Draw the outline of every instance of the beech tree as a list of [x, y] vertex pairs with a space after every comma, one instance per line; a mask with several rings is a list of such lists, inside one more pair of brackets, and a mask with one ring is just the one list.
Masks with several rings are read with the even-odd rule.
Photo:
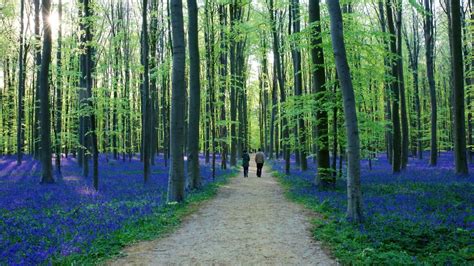
[[201, 100], [200, 97], [200, 58], [199, 51], [198, 28], [198, 10], [196, 0], [188, 0], [188, 11], [189, 27], [188, 34], [190, 65], [189, 83], [190, 91], [189, 121], [188, 126], [189, 126], [188, 133], [188, 172], [190, 183], [190, 188], [197, 189], [201, 187], [201, 177], [199, 169], [199, 145], [200, 105]]
[[183, 17], [182, 0], [174, 0], [170, 3], [172, 38], [173, 44], [172, 48], [173, 52], [172, 81], [171, 115], [170, 126], [170, 159], [168, 193], [168, 202], [180, 202], [184, 200], [185, 192], [184, 159], [184, 119], [184, 103], [183, 99], [185, 96], [185, 64], [186, 60]]
[[40, 129], [41, 142], [40, 147], [41, 151], [42, 175], [41, 183], [54, 183], [53, 174], [52, 175], [51, 136], [50, 129], [51, 125], [50, 112], [50, 108], [49, 79], [50, 75], [49, 73], [51, 61], [52, 45], [52, 37], [51, 26], [48, 20], [51, 10], [51, 0], [43, 0], [42, 5], [43, 29], [42, 55], [40, 77], [39, 81], [40, 95]]
[[363, 221], [362, 200], [360, 178], [360, 145], [356, 106], [353, 85], [347, 58], [343, 32], [343, 21], [340, 7], [339, 0], [327, 1], [330, 18], [330, 26], [332, 43], [338, 75], [343, 97], [344, 114], [346, 123], [348, 162], [347, 197], [348, 201], [347, 214], [348, 219], [358, 223]]
[[[329, 139], [328, 136], [328, 113], [321, 105], [327, 100], [326, 93], [327, 93], [326, 84], [324, 53], [322, 46], [321, 15], [319, 0], [309, 2], [309, 17], [312, 29], [312, 36], [311, 40], [312, 46], [311, 50], [312, 66], [312, 91], [316, 96], [317, 100], [316, 121], [315, 126], [317, 154], [317, 164], [318, 170], [316, 183], [325, 186], [331, 185], [332, 187], [335, 183], [335, 180], [330, 173]], [[336, 143], [334, 150], [337, 151], [337, 145]], [[333, 139], [337, 142], [337, 136]], [[337, 158], [334, 153], [334, 158]]]
[[455, 165], [456, 173], [464, 175], [468, 175], [468, 167], [466, 153], [465, 109], [464, 95], [464, 66], [463, 62], [462, 39], [461, 16], [460, 12], [461, 9], [460, 0], [451, 0], [450, 8], [449, 12], [451, 13], [451, 28], [452, 36], [451, 34], [452, 60], [453, 84], [453, 97], [454, 119], [454, 145]]

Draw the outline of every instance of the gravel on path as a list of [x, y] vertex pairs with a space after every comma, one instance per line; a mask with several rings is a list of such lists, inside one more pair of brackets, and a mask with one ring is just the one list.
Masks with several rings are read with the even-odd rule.
[[184, 221], [181, 227], [166, 237], [152, 241], [142, 242], [127, 248], [123, 251], [125, 256], [109, 263], [111, 265], [338, 265], [323, 250], [320, 243], [315, 241], [311, 235], [311, 213], [300, 206], [287, 200], [284, 195], [284, 191], [268, 170], [264, 169], [261, 179], [256, 177], [256, 168], [252, 159], [248, 178], [244, 178], [242, 173], [237, 177], [231, 179], [229, 183], [221, 187], [216, 197], [206, 203]]

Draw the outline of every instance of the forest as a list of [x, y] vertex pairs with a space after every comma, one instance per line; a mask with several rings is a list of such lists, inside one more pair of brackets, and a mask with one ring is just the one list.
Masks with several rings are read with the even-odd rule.
[[[342, 264], [390, 264], [405, 265], [429, 264], [468, 265], [474, 261], [474, 2], [469, 0], [121, 0], [0, 0], [0, 265], [71, 264], [94, 264], [114, 258], [127, 246], [142, 240], [154, 239], [178, 226], [195, 206], [219, 196], [221, 188], [238, 181], [243, 153], [262, 150], [266, 156], [265, 170], [283, 189], [287, 199], [317, 214], [318, 218], [312, 218], [311, 236], [329, 250], [330, 258]], [[251, 181], [253, 185], [264, 187], [263, 181]]]

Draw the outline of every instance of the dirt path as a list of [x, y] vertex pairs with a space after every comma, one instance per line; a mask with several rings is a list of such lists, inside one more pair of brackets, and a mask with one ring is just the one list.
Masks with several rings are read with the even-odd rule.
[[243, 173], [236, 178], [232, 179], [228, 185], [222, 187], [216, 197], [207, 203], [198, 211], [190, 216], [177, 231], [164, 238], [131, 246], [124, 251], [128, 256], [112, 262], [112, 265], [232, 265], [334, 265], [337, 264], [325, 254], [318, 243], [312, 239], [310, 231], [310, 215], [297, 205], [289, 202], [284, 197], [282, 189], [274, 178], [265, 169], [262, 178], [257, 178], [255, 165], [251, 163], [249, 178], [243, 178]]

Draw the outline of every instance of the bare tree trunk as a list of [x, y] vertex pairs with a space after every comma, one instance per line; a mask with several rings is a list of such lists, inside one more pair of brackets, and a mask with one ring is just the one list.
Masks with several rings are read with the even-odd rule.
[[399, 96], [400, 101], [401, 125], [402, 138], [401, 155], [401, 169], [405, 169], [407, 165], [408, 161], [409, 145], [409, 133], [407, 111], [404, 80], [403, 56], [402, 33], [402, 0], [397, 0], [396, 5], [397, 16], [396, 23], [397, 55], [397, 65]]
[[58, 37], [58, 45], [56, 58], [57, 62], [57, 70], [56, 93], [56, 108], [55, 112], [56, 116], [56, 123], [55, 127], [56, 141], [55, 146], [56, 156], [55, 160], [56, 170], [60, 175], [61, 171], [61, 156], [62, 148], [61, 150], [62, 120], [62, 0], [59, 0], [58, 7], [59, 24]]
[[151, 108], [150, 90], [149, 71], [149, 49], [148, 26], [147, 13], [148, 15], [148, 0], [143, 0], [142, 5], [142, 17], [141, 40], [141, 63], [143, 67], [144, 71], [142, 75], [141, 91], [142, 95], [142, 120], [143, 124], [142, 137], [142, 143], [144, 170], [144, 181], [146, 184], [150, 176], [151, 154], [151, 129], [152, 131], [151, 122], [152, 111]]
[[[225, 106], [226, 98], [227, 70], [227, 40], [226, 36], [227, 18], [227, 10], [225, 4], [220, 4], [219, 6], [220, 32], [221, 39], [220, 44], [220, 80], [220, 109], [220, 119], [222, 123], [226, 120], [226, 110]], [[227, 166], [227, 126], [224, 124], [220, 126], [221, 150], [221, 168], [226, 170]]]
[[[319, 0], [309, 2], [309, 12], [311, 27], [313, 27], [312, 36], [311, 40], [312, 44], [311, 54], [312, 60], [312, 93], [316, 94], [318, 108], [316, 111], [315, 140], [317, 148], [317, 171], [316, 184], [322, 184], [323, 187], [333, 187], [335, 184], [335, 176], [330, 174], [329, 138], [328, 135], [328, 114], [324, 107], [323, 103], [327, 101], [327, 89], [325, 85], [326, 81], [324, 64], [325, 65], [322, 43], [322, 39], [320, 7]], [[337, 107], [334, 111], [335, 128], [337, 131]], [[335, 145], [337, 148], [337, 133], [335, 136]]]
[[21, 166], [23, 154], [24, 136], [24, 115], [25, 117], [24, 108], [25, 82], [25, 63], [24, 59], [26, 51], [25, 50], [25, 40], [24, 31], [25, 1], [21, 0], [20, 6], [20, 45], [18, 61], [19, 67], [18, 92], [18, 104], [17, 127], [17, 164]]
[[200, 60], [199, 51], [198, 28], [198, 10], [196, 0], [188, 0], [188, 10], [189, 24], [188, 36], [190, 63], [190, 95], [188, 131], [188, 172], [191, 188], [196, 189], [201, 188], [201, 177], [199, 169], [199, 136], [200, 114]]
[[39, 152], [40, 137], [39, 128], [40, 102], [39, 98], [40, 88], [39, 90], [41, 63], [41, 50], [40, 21], [40, 12], [41, 7], [40, 0], [34, 0], [34, 14], [35, 12], [34, 20], [35, 50], [35, 58], [36, 78], [34, 87], [35, 91], [33, 104], [34, 104], [34, 119], [32, 127], [33, 127], [33, 151], [35, 158], [39, 158], [40, 150]]
[[462, 49], [462, 40], [461, 17], [460, 10], [461, 12], [460, 0], [451, 0], [450, 10], [451, 14], [451, 30], [452, 34], [451, 42], [452, 52], [451, 50], [452, 58], [453, 84], [454, 129], [454, 144], [455, 166], [457, 174], [468, 175], [468, 167], [466, 155], [466, 143], [465, 120], [464, 88], [464, 69]]
[[348, 167], [347, 190], [348, 205], [347, 212], [347, 216], [349, 220], [359, 223], [363, 221], [361, 188], [360, 179], [360, 145], [358, 125], [355, 98], [349, 66], [347, 60], [346, 51], [343, 34], [343, 23], [339, 0], [333, 0], [327, 2], [330, 18], [330, 25], [333, 49], [335, 57], [336, 65], [343, 96], [345, 121], [347, 138], [348, 152]]
[[[296, 130], [297, 143], [296, 151], [300, 156], [300, 166], [302, 171], [307, 171], [306, 144], [305, 123], [301, 114], [296, 117], [296, 121], [297, 125]], [[302, 96], [303, 94], [302, 81], [301, 56], [301, 52], [299, 48], [296, 43], [293, 43], [292, 52], [293, 61], [294, 77], [294, 87], [296, 96]], [[293, 34], [300, 34], [300, 5], [299, 0], [291, 0], [290, 8], [291, 8], [290, 12], [292, 13]]]
[[51, 135], [50, 131], [51, 127], [49, 95], [49, 72], [51, 60], [52, 42], [51, 26], [48, 22], [48, 18], [50, 14], [51, 6], [51, 0], [43, 0], [42, 6], [43, 26], [43, 38], [41, 67], [39, 80], [40, 96], [40, 128], [41, 142], [40, 147], [41, 151], [42, 175], [41, 183], [54, 183], [52, 172], [51, 151]]
[[[286, 101], [285, 80], [283, 73], [281, 61], [280, 48], [280, 43], [277, 28], [277, 22], [275, 16], [275, 12], [273, 0], [269, 0], [269, 8], [270, 16], [273, 38], [273, 44], [274, 64], [276, 67], [276, 71], [278, 83], [280, 91], [280, 104], [283, 106]], [[285, 116], [284, 112], [285, 112], [284, 108], [280, 108], [280, 117], [284, 117], [281, 120], [280, 127], [282, 131], [280, 140], [283, 152], [283, 156], [285, 160], [285, 173], [288, 174], [290, 173], [290, 148], [288, 144], [289, 138], [288, 122]]]
[[185, 195], [184, 153], [183, 155], [185, 120], [184, 110], [185, 84], [185, 65], [186, 59], [185, 50], [184, 27], [183, 19], [182, 0], [173, 0], [170, 6], [173, 48], [172, 87], [170, 133], [170, 150], [171, 158], [169, 174], [168, 195], [168, 202], [183, 202]]
[[[401, 162], [402, 156], [401, 143], [402, 139], [400, 124], [400, 94], [399, 85], [397, 81], [391, 81], [390, 84], [393, 99], [392, 108], [392, 113], [393, 147], [392, 162], [393, 160], [392, 168], [394, 173], [399, 173], [401, 170]], [[390, 50], [392, 54], [397, 54], [396, 37], [394, 22], [393, 9], [393, 3], [391, 0], [387, 0], [386, 4], [387, 20], [388, 27], [390, 35]], [[391, 74], [395, 79], [399, 78], [398, 70], [399, 70], [397, 62], [393, 59], [391, 63]]]
[[437, 111], [436, 88], [434, 74], [434, 43], [433, 20], [433, 0], [424, 0], [425, 15], [424, 26], [425, 50], [426, 55], [427, 75], [429, 86], [431, 105], [431, 132], [430, 147], [431, 145], [430, 165], [434, 166], [437, 165], [437, 153], [438, 149], [437, 144]]

